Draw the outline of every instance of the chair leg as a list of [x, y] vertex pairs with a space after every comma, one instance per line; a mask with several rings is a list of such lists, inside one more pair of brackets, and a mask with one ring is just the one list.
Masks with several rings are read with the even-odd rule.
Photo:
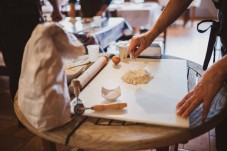
[[183, 26], [185, 27], [190, 18], [190, 10], [189, 9], [185, 10], [185, 11], [182, 16], [183, 16]]
[[42, 139], [42, 143], [44, 148], [44, 151], [57, 151], [56, 144], [51, 142], [44, 139]]
[[167, 27], [164, 31], [163, 40], [163, 45], [164, 49], [163, 54], [165, 54], [166, 50], [166, 43], [167, 31]]
[[191, 26], [193, 26], [193, 23], [195, 19], [196, 8], [194, 7], [191, 8], [192, 12], [191, 21]]
[[178, 151], [178, 144], [173, 144], [175, 145], [170, 145], [169, 147], [169, 151]]

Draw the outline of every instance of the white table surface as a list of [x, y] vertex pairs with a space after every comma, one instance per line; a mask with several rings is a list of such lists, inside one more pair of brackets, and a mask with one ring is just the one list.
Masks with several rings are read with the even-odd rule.
[[[86, 107], [90, 107], [97, 104], [106, 104], [116, 102], [125, 102], [129, 105], [126, 109], [122, 110], [108, 110], [100, 112], [95, 112], [91, 110], [87, 110], [83, 115], [89, 116], [119, 120], [142, 123], [163, 125], [167, 126], [182, 127], [189, 127], [189, 120], [183, 118], [176, 115], [176, 105], [187, 93], [187, 66], [185, 60], [180, 60], [166, 59], [162, 60], [158, 59], [139, 59], [133, 60], [127, 59], [121, 62], [118, 67], [114, 66], [111, 60], [107, 65], [81, 92], [79, 97], [84, 103]], [[146, 66], [150, 66], [154, 75], [154, 79], [152, 79], [149, 83], [145, 84], [140, 84], [136, 85], [128, 84], [122, 81], [121, 76], [129, 70], [141, 69]], [[109, 101], [102, 97], [101, 92], [101, 88], [104, 87], [108, 89], [112, 89], [117, 87], [120, 86], [121, 90], [121, 96], [115, 101]]]

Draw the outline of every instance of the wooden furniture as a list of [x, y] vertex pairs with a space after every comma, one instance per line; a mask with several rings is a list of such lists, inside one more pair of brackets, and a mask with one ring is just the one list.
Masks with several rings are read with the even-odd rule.
[[[109, 18], [105, 20], [103, 20], [103, 27], [98, 28], [94, 27], [94, 25], [91, 18], [91, 22], [85, 24], [81, 18], [76, 18], [75, 22], [71, 22], [70, 19], [70, 17], [66, 17], [65, 19], [60, 22], [64, 30], [65, 30], [76, 35], [81, 42], [86, 44], [90, 42], [90, 44], [98, 43], [102, 49], [106, 48], [111, 42], [115, 41], [124, 35], [124, 30], [126, 29], [130, 29], [130, 27], [125, 23], [125, 19], [123, 18], [118, 17], [116, 18]], [[93, 43], [92, 41], [92, 37], [94, 41]]]
[[[159, 150], [168, 150], [168, 146], [180, 143], [184, 143], [210, 130], [216, 126], [219, 122], [223, 120], [227, 114], [226, 104], [227, 90], [227, 86], [225, 86], [218, 94], [215, 98], [211, 107], [211, 109], [205, 122], [201, 122], [201, 113], [202, 109], [200, 105], [190, 116], [190, 128], [182, 128], [170, 127], [146, 124], [134, 123], [129, 122], [104, 119], [89, 117], [78, 116], [73, 120], [69, 123], [61, 127], [48, 131], [44, 132], [40, 132], [30, 125], [23, 115], [18, 107], [18, 103], [17, 98], [15, 98], [14, 107], [16, 114], [19, 119], [30, 131], [48, 141], [44, 144], [49, 144], [49, 149], [56, 150], [56, 146], [52, 143], [63, 144], [72, 147], [76, 147], [87, 150], [109, 150], [107, 151], [113, 150], [117, 151], [122, 150], [132, 150], [147, 149], [156, 148]], [[191, 61], [187, 61], [188, 71], [188, 90], [191, 90], [204, 73], [201, 66]], [[167, 56], [162, 56], [162, 59], [169, 58], [173, 57]]]

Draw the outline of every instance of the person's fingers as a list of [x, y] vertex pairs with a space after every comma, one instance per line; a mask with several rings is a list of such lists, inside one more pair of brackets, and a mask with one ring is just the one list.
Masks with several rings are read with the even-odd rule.
[[196, 100], [193, 100], [188, 108], [183, 112], [181, 116], [185, 118], [189, 116], [189, 115], [201, 102], [202, 101], [198, 99], [194, 99]]
[[140, 47], [139, 45], [134, 54], [135, 58], [136, 57], [140, 55], [140, 54], [144, 49], [144, 47], [140, 45]]
[[189, 92], [176, 106], [177, 110], [178, 109], [192, 96], [193, 92]]
[[130, 44], [128, 48], [128, 52], [132, 54], [134, 54], [134, 53], [136, 50], [138, 45], [137, 40], [137, 38], [133, 37], [131, 40]]
[[206, 121], [205, 120], [207, 116], [211, 105], [211, 101], [205, 100], [204, 101], [203, 108], [202, 117], [202, 121]]
[[186, 100], [182, 106], [177, 110], [177, 115], [183, 116], [182, 115], [185, 111], [190, 105], [192, 100], [193, 100], [193, 96], [190, 97], [190, 98]]

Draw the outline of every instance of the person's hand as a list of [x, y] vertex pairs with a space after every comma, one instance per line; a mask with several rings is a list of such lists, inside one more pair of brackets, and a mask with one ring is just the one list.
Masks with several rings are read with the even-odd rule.
[[133, 57], [135, 57], [139, 56], [140, 53], [145, 49], [151, 45], [152, 41], [153, 40], [149, 40], [148, 35], [149, 34], [145, 33], [137, 36], [133, 36], [130, 42], [130, 46], [129, 44], [128, 51], [130, 55], [131, 53]]
[[206, 118], [210, 108], [212, 102], [214, 98], [221, 88], [223, 86], [224, 82], [222, 78], [222, 77], [217, 74], [218, 70], [216, 67], [211, 67], [204, 75], [201, 80], [195, 87], [192, 91], [187, 94], [177, 105], [176, 107], [177, 109], [177, 114], [185, 118], [188, 117], [191, 112], [198, 106], [202, 103], [203, 103], [202, 120], [204, 121]]
[[62, 20], [63, 16], [62, 18], [62, 15], [59, 10], [54, 10], [51, 15], [52, 19], [52, 21], [53, 21], [57, 22]]

